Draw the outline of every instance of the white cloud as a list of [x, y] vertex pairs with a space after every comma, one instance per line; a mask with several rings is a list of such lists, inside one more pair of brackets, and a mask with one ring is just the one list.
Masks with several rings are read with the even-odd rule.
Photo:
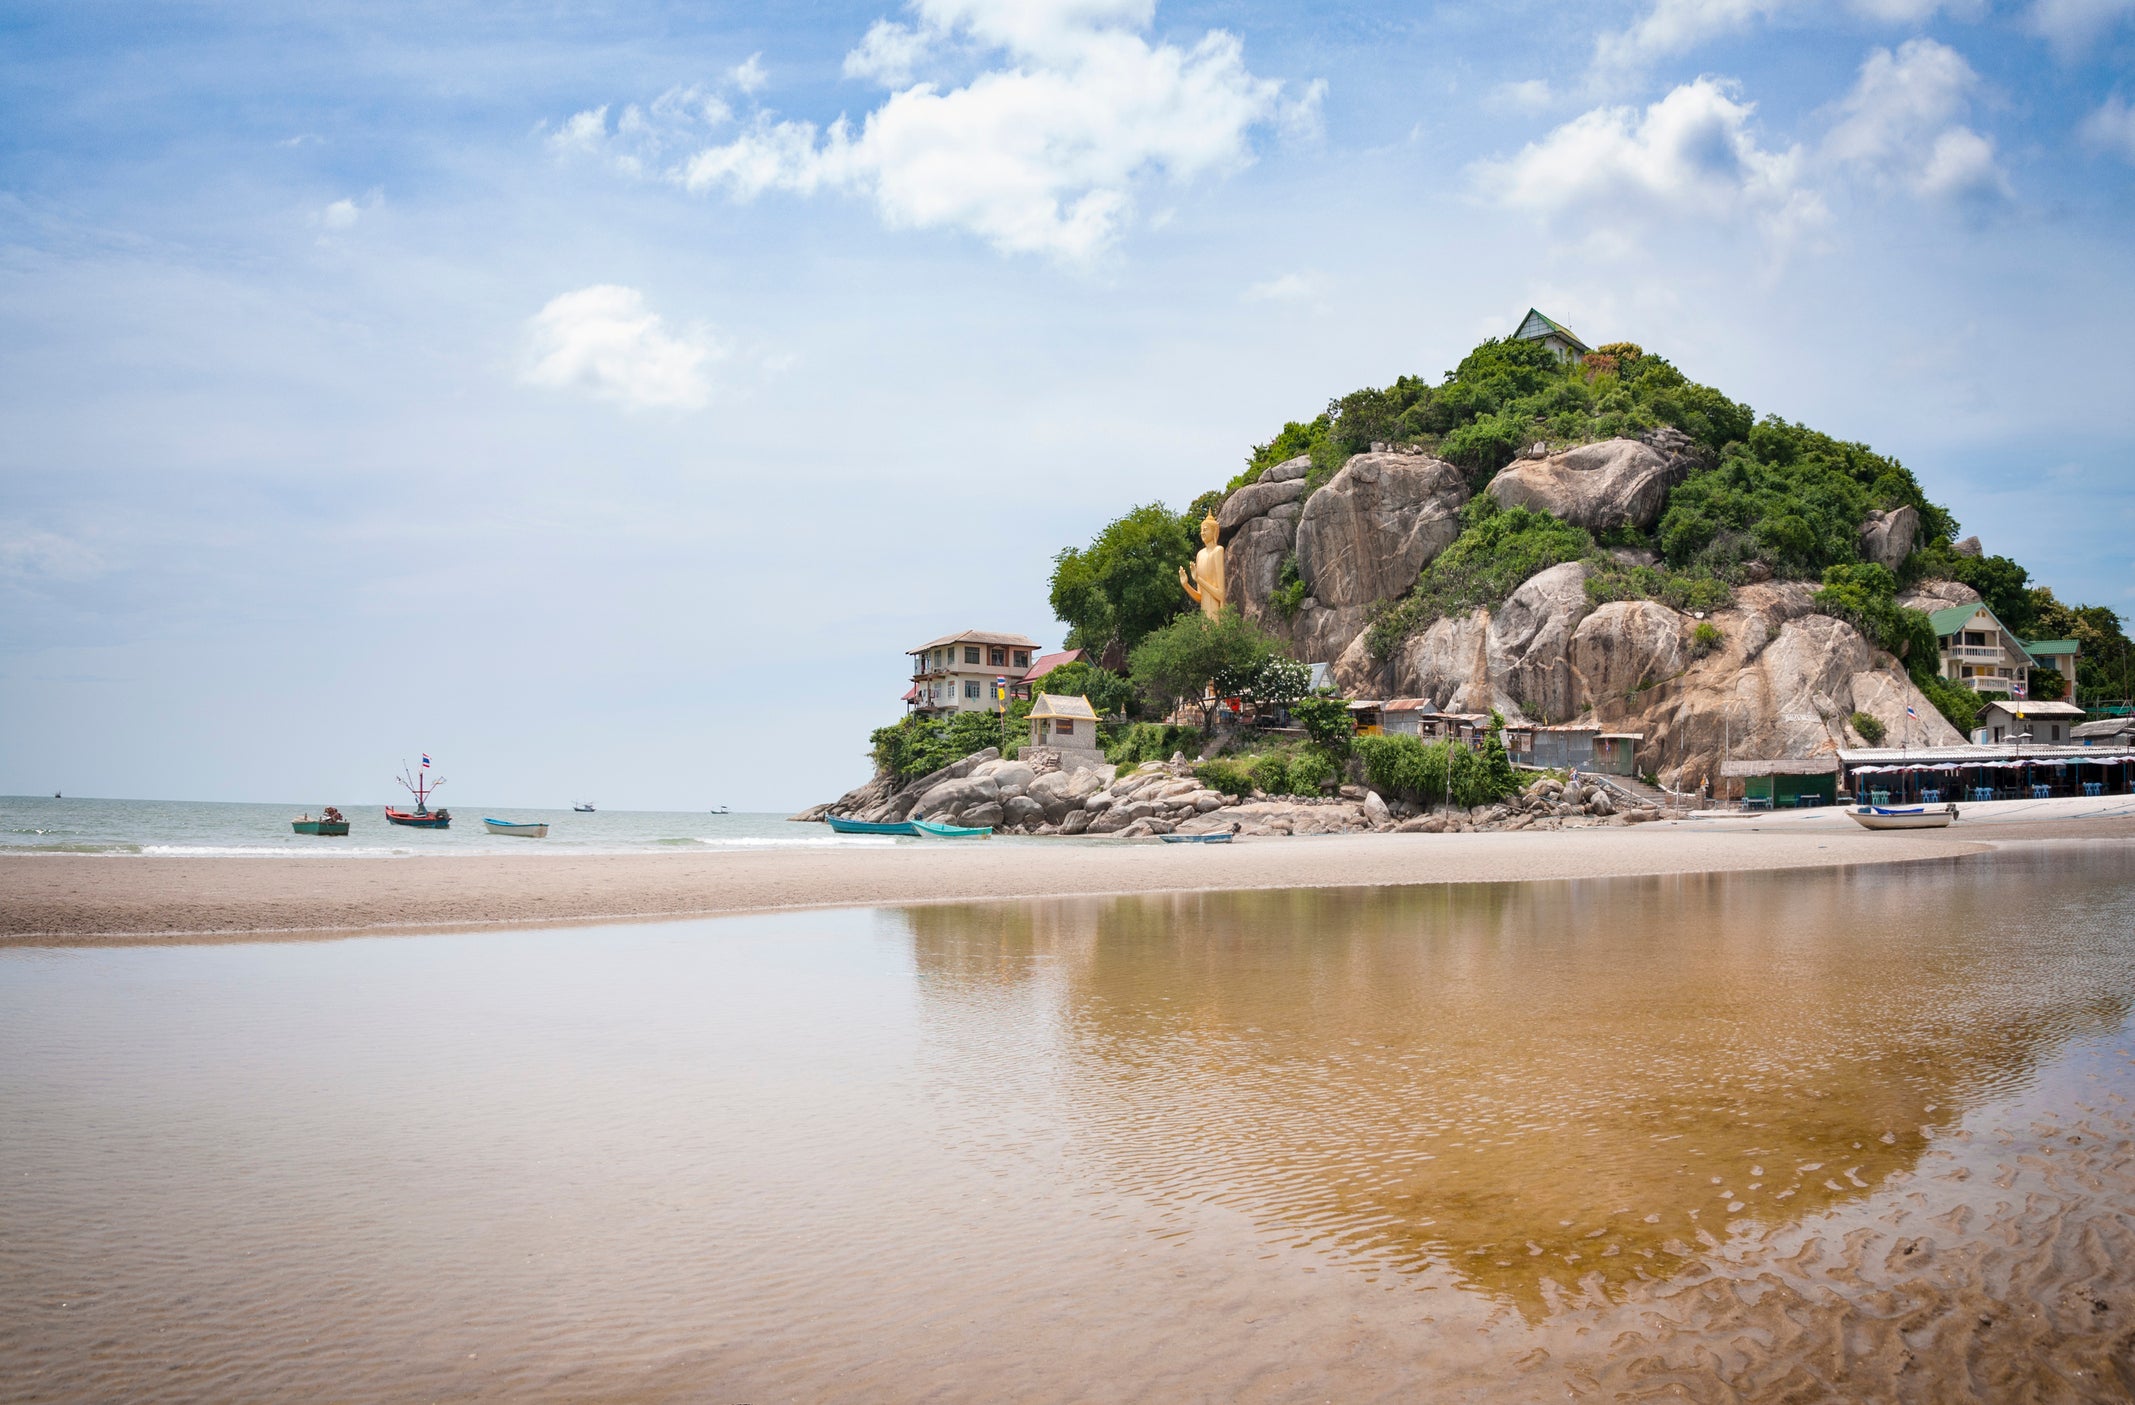
[[929, 46], [929, 38], [913, 28], [886, 19], [876, 21], [867, 32], [859, 46], [846, 55], [843, 66], [845, 76], [894, 88], [908, 84], [914, 70], [925, 56]]
[[2088, 144], [2119, 156], [2135, 164], [2135, 108], [2115, 93], [2084, 120], [2079, 129], [2080, 134]]
[[315, 241], [321, 246], [330, 246], [340, 236], [351, 230], [367, 215], [383, 206], [384, 198], [381, 190], [374, 188], [359, 199], [348, 197], [336, 200], [317, 210], [310, 216], [311, 223], [321, 231]]
[[1771, 151], [1760, 144], [1751, 126], [1754, 104], [1738, 100], [1734, 85], [1709, 77], [1679, 87], [1642, 111], [1632, 106], [1599, 107], [1563, 124], [1507, 161], [1480, 163], [1472, 172], [1484, 195], [1504, 205], [1549, 215], [1572, 210], [1693, 217], [1722, 222], [1749, 215], [1797, 220], [1815, 217], [1815, 197], [1802, 188], [1802, 159], [1798, 148]]
[[1968, 112], [1981, 80], [1961, 54], [1930, 39], [1913, 39], [1893, 51], [1876, 48], [1863, 63], [1853, 89], [1837, 106], [1838, 119], [1823, 143], [1822, 154], [1831, 165], [1879, 180], [1894, 181], [1924, 196], [1944, 198], [2007, 197], [2009, 187], [1990, 140], [1959, 121]]
[[2135, 13], [2135, 0], [2036, 0], [2026, 18], [2027, 26], [2048, 40], [2065, 56], [2071, 56]]
[[747, 94], [754, 94], [766, 86], [768, 79], [759, 53], [750, 56], [730, 71], [730, 78], [736, 88]]
[[1654, 58], [1686, 52], [1715, 37], [1739, 31], [1754, 22], [1786, 7], [1792, 0], [1656, 0], [1652, 8], [1626, 31], [1602, 35], [1596, 44], [1595, 64], [1597, 71], [1641, 66]]
[[1491, 93], [1493, 103], [1500, 107], [1531, 112], [1546, 109], [1553, 101], [1550, 83], [1544, 79], [1532, 79], [1515, 82], [1502, 83]]
[[547, 137], [547, 144], [551, 152], [559, 156], [574, 155], [598, 155], [604, 147], [607, 139], [607, 105], [581, 111], [569, 118]]
[[648, 310], [639, 290], [617, 285], [595, 285], [555, 297], [528, 323], [527, 364], [521, 378], [527, 383], [550, 388], [579, 390], [630, 408], [698, 409], [708, 402], [710, 390], [706, 366], [722, 352], [703, 332], [672, 333], [659, 315]]
[[[878, 22], [847, 57], [846, 72], [896, 89], [855, 128], [842, 118], [826, 127], [761, 111], [742, 133], [662, 166], [663, 174], [692, 191], [720, 190], [743, 202], [774, 190], [806, 195], [829, 189], [864, 194], [892, 228], [964, 228], [1006, 252], [1035, 252], [1070, 261], [1087, 261], [1109, 248], [1132, 211], [1135, 189], [1152, 178], [1181, 183], [1250, 163], [1252, 129], [1273, 125], [1292, 137], [1316, 134], [1323, 82], [1286, 98], [1282, 83], [1249, 73], [1237, 38], [1213, 30], [1190, 48], [1151, 42], [1140, 33], [1153, 19], [1153, 0], [913, 0], [913, 25]], [[997, 61], [959, 88], [924, 82], [900, 87], [929, 56], [975, 54]]]
[[[1745, 31], [1755, 23], [1809, 7], [1807, 0], [1654, 0], [1651, 8], [1626, 30], [1604, 34], [1597, 40], [1594, 61], [1595, 75], [1605, 81], [1635, 73], [1654, 59], [1690, 52], [1706, 42]], [[1965, 20], [1984, 14], [1985, 0], [1848, 0], [1844, 7], [1870, 20], [1883, 24], [1918, 25], [1942, 13]], [[2119, 3], [2123, 0], [2041, 0], [2045, 4], [2090, 5]]]

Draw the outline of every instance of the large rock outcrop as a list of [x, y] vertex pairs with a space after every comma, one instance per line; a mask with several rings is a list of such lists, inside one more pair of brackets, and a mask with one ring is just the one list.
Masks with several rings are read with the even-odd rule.
[[1919, 513], [1909, 505], [1887, 512], [1875, 510], [1871, 512], [1859, 531], [1860, 548], [1863, 559], [1880, 564], [1895, 572], [1916, 547], [1920, 530]]
[[1364, 607], [1399, 596], [1414, 584], [1423, 567], [1460, 533], [1459, 509], [1471, 495], [1463, 471], [1447, 462], [1414, 454], [1374, 453], [1353, 456], [1329, 482], [1305, 501], [1296, 537], [1299, 570], [1310, 596], [1326, 608]]
[[1558, 517], [1596, 533], [1625, 525], [1650, 528], [1658, 521], [1670, 490], [1700, 462], [1696, 446], [1687, 436], [1672, 430], [1653, 431], [1641, 439], [1615, 439], [1583, 445], [1537, 460], [1520, 460], [1500, 471], [1486, 489], [1502, 507], [1522, 506]]

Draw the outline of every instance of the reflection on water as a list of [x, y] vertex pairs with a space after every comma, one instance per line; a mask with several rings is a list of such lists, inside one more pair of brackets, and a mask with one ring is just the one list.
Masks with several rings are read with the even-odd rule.
[[963, 906], [482, 935], [0, 954], [0, 1393], [7, 1400], [945, 1400], [2128, 1399], [2135, 1369], [2135, 1157], [2135, 853], [2109, 846], [1953, 864], [1823, 874]]
[[2115, 1027], [2129, 1011], [2132, 951], [2108, 927], [2080, 922], [2039, 930], [2035, 894], [1977, 868], [1937, 865], [1832, 876], [1737, 875], [1649, 881], [1197, 895], [1000, 908], [932, 907], [905, 912], [935, 1030], [961, 1059], [990, 1004], [1010, 1029], [1046, 1005], [1058, 1102], [1080, 1148], [1136, 1195], [1229, 1203], [1308, 1242], [1398, 1270], [1443, 1263], [1472, 1284], [1539, 1307], [1546, 1285], [1594, 1287], [1669, 1274], [1741, 1228], [1766, 1229], [1859, 1197], [1917, 1160], [1934, 1129], [2013, 1086], [2073, 1030]]

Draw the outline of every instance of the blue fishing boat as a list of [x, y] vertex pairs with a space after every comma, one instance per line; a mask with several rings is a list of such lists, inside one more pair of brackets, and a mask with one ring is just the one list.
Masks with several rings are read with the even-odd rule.
[[1233, 835], [1231, 831], [1225, 830], [1208, 833], [1192, 834], [1169, 833], [1158, 836], [1164, 843], [1196, 843], [1211, 844], [1228, 843], [1232, 841]]
[[917, 837], [919, 831], [913, 822], [867, 822], [831, 815], [824, 818], [834, 833], [845, 834]]
[[987, 827], [963, 827], [920, 820], [911, 822], [914, 829], [922, 836], [947, 839], [989, 837], [993, 831]]

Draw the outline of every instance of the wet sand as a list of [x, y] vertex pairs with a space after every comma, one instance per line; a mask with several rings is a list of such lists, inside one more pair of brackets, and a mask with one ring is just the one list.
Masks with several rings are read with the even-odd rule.
[[1953, 858], [1986, 851], [1979, 839], [1950, 832], [1869, 835], [1841, 819], [1839, 826], [1693, 822], [1537, 833], [1387, 834], [1246, 840], [1228, 846], [1166, 845], [1155, 842], [974, 841], [864, 849], [680, 855], [548, 855], [370, 859], [197, 858], [49, 855], [0, 859], [0, 944], [92, 944], [259, 935], [449, 931], [465, 928], [684, 917], [842, 906], [1275, 888], [1372, 886], [1729, 872]]
[[0, 1369], [9, 1400], [941, 1401], [1908, 1401], [2127, 1401], [2135, 1370], [2135, 850], [2033, 845], [1971, 861], [1752, 874], [961, 904], [369, 940], [0, 951], [0, 1185], [9, 1186]]

